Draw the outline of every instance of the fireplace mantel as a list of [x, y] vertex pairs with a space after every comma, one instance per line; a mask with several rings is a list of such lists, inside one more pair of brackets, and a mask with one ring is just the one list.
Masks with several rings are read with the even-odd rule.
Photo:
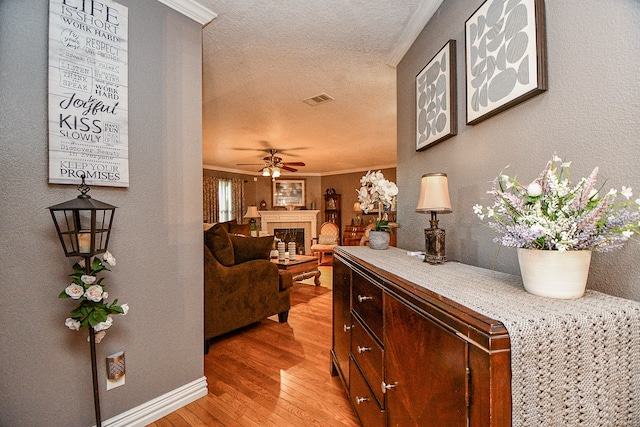
[[261, 218], [261, 234], [273, 234], [273, 230], [276, 226], [285, 227], [299, 227], [305, 229], [305, 253], [310, 254], [310, 244], [311, 238], [317, 238], [317, 217], [320, 210], [294, 210], [290, 211], [284, 210], [273, 210], [271, 211], [259, 211]]

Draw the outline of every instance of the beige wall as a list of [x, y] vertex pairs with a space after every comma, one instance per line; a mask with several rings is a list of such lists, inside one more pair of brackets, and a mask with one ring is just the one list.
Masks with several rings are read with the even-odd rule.
[[[110, 248], [118, 262], [106, 276], [110, 294], [131, 306], [127, 317], [118, 317], [97, 350], [103, 421], [203, 377], [202, 304], [201, 76], [201, 26], [154, 0], [117, 0], [129, 8], [129, 134], [130, 188], [92, 187], [91, 196], [117, 206]], [[73, 259], [65, 257], [46, 207], [77, 197], [76, 185], [48, 185], [47, 118], [47, 50], [48, 0], [19, 1], [0, 0], [0, 175], [0, 325], [0, 426], [88, 426], [94, 424], [90, 355], [85, 332], [70, 332], [63, 323], [74, 304], [56, 297], [69, 281]], [[105, 387], [105, 356], [120, 350], [126, 351], [126, 385], [108, 392]]]
[[[605, 2], [573, 0], [546, 0], [546, 17], [549, 87], [548, 91], [474, 126], [465, 126], [464, 23], [484, 0], [447, 0], [440, 8], [397, 68], [398, 114], [398, 179], [400, 188], [399, 201], [399, 246], [414, 250], [424, 249], [423, 229], [428, 226], [428, 217], [415, 213], [421, 174], [429, 172], [446, 172], [449, 176], [450, 192], [454, 213], [440, 216], [440, 226], [447, 231], [446, 249], [448, 258], [491, 269], [494, 262], [497, 270], [519, 274], [515, 249], [497, 247], [492, 241], [494, 233], [480, 222], [471, 210], [475, 203], [490, 203], [486, 194], [492, 180], [506, 165], [523, 180], [535, 179], [554, 153], [572, 161], [572, 176], [576, 179], [588, 175], [595, 166], [600, 166], [600, 182], [609, 187], [633, 186], [636, 198], [640, 193], [639, 143], [640, 87], [637, 71], [640, 60], [640, 3], [636, 0], [613, 0]], [[449, 39], [457, 40], [458, 135], [422, 152], [415, 152], [415, 76]], [[610, 253], [595, 253], [587, 287], [640, 301], [640, 244], [636, 241], [628, 243], [623, 250]]]
[[[368, 171], [364, 170], [359, 172], [354, 172], [331, 175], [320, 176], [290, 175], [282, 178], [287, 179], [304, 179], [306, 188], [307, 208], [311, 209], [311, 202], [315, 203], [316, 209], [321, 211], [318, 218], [318, 228], [324, 220], [324, 193], [329, 188], [334, 188], [337, 194], [341, 194], [342, 209], [341, 213], [342, 231], [344, 231], [344, 226], [350, 224], [352, 219], [356, 216], [352, 209], [354, 204], [357, 200], [357, 190], [360, 186], [360, 178]], [[248, 206], [252, 204], [259, 204], [261, 200], [265, 200], [269, 209], [271, 209], [272, 182], [270, 178], [259, 176], [255, 182], [253, 175], [232, 173], [210, 169], [204, 169], [202, 174], [226, 178], [242, 178], [245, 182], [245, 204]], [[380, 170], [388, 180], [396, 182], [396, 168], [388, 168]], [[362, 215], [365, 221], [374, 218], [370, 215]]]

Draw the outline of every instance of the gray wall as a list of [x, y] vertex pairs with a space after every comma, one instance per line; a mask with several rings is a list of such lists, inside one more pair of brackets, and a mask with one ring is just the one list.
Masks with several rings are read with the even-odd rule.
[[[640, 56], [640, 4], [637, 0], [612, 0], [604, 2], [592, 0], [546, 0], [546, 9], [549, 87], [548, 91], [474, 126], [465, 126], [464, 31], [465, 20], [481, 5], [482, 0], [447, 0], [440, 8], [399, 65], [397, 70], [398, 96], [398, 140], [399, 222], [399, 246], [414, 250], [424, 249], [423, 229], [429, 225], [427, 216], [415, 213], [421, 174], [429, 172], [446, 172], [449, 176], [450, 192], [454, 213], [440, 216], [440, 226], [447, 231], [446, 249], [448, 258], [491, 269], [495, 259], [495, 269], [519, 275], [516, 250], [502, 247], [500, 251], [492, 241], [495, 236], [472, 212], [473, 204], [490, 204], [486, 191], [490, 188], [490, 181], [507, 165], [523, 181], [534, 180], [554, 153], [573, 162], [571, 168], [574, 181], [588, 175], [595, 166], [600, 166], [600, 182], [619, 190], [622, 185], [634, 187], [636, 198], [640, 193], [639, 143], [640, 83], [637, 73]], [[422, 152], [415, 152], [415, 76], [449, 39], [457, 40], [458, 135]], [[636, 239], [620, 251], [594, 254], [587, 287], [640, 301], [640, 245]]]
[[[202, 272], [201, 107], [201, 26], [154, 0], [117, 0], [129, 8], [129, 136], [130, 188], [92, 187], [92, 197], [118, 206], [110, 248], [118, 262], [105, 277], [111, 295], [131, 306], [128, 316], [118, 317], [97, 350], [103, 421], [202, 377]], [[0, 0], [0, 206], [0, 323], [2, 327], [0, 343], [0, 426], [84, 426], [94, 424], [90, 355], [85, 332], [71, 332], [63, 324], [74, 303], [56, 297], [69, 282], [73, 259], [65, 257], [46, 207], [77, 197], [76, 186], [47, 184], [47, 49], [48, 1]], [[105, 356], [125, 349], [127, 366], [126, 385], [107, 392], [105, 388]]]

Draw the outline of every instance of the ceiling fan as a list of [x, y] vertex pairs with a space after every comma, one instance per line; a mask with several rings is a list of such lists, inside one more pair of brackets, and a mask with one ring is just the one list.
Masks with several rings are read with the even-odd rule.
[[280, 176], [280, 171], [285, 170], [291, 172], [297, 172], [298, 169], [291, 167], [294, 166], [305, 166], [305, 162], [283, 162], [283, 158], [276, 156], [278, 149], [268, 149], [264, 152], [270, 153], [268, 156], [263, 157], [264, 163], [262, 164], [238, 164], [238, 166], [249, 165], [262, 165], [261, 171], [263, 176], [271, 176], [272, 178], [276, 178]]

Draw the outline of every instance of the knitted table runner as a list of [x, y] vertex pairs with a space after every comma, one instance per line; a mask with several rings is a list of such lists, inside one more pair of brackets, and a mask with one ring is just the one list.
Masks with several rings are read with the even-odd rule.
[[525, 292], [520, 277], [453, 262], [432, 266], [415, 257], [406, 256], [406, 251], [396, 248], [378, 251], [365, 247], [338, 247], [335, 251], [344, 252], [420, 286], [428, 289], [486, 316], [502, 322], [509, 334], [511, 346], [512, 427], [548, 426], [640, 426], [640, 303], [588, 290], [583, 298], [572, 300], [562, 300], [539, 297]]

